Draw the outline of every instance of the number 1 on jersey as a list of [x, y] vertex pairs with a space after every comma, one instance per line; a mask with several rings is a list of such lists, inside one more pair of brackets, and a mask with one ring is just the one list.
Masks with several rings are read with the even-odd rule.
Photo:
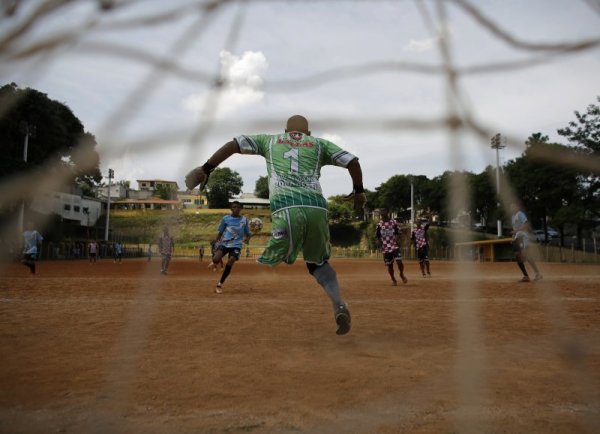
[[290, 172], [297, 173], [299, 170], [299, 151], [297, 148], [293, 148], [283, 154], [284, 159], [290, 159], [291, 166], [290, 168]]

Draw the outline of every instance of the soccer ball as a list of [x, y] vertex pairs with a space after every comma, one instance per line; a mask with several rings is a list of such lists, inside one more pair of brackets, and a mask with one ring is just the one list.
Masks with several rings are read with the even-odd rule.
[[260, 232], [263, 226], [263, 222], [260, 218], [254, 217], [249, 222], [249, 227], [252, 232], [256, 233]]

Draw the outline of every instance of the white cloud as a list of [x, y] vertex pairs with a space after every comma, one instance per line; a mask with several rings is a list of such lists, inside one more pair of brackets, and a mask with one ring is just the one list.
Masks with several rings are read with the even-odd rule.
[[434, 45], [437, 41], [437, 38], [428, 38], [419, 40], [411, 39], [409, 43], [404, 46], [403, 49], [405, 51], [417, 52], [419, 53], [429, 51], [433, 49]]
[[[225, 84], [221, 92], [219, 108], [217, 115], [219, 117], [236, 111], [244, 107], [263, 101], [265, 95], [261, 88], [264, 81], [263, 77], [269, 66], [265, 56], [262, 52], [245, 51], [241, 56], [236, 56], [223, 49], [220, 53], [221, 76]], [[197, 115], [203, 110], [208, 92], [203, 92], [190, 95], [183, 102], [184, 108]]]

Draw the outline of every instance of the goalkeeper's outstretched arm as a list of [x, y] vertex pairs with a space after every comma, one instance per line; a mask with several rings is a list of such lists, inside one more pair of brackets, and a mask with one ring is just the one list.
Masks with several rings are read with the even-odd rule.
[[353, 187], [353, 192], [347, 197], [353, 199], [355, 209], [359, 210], [365, 207], [366, 201], [366, 196], [364, 192], [362, 173], [362, 170], [358, 158], [356, 158], [348, 164], [347, 168], [352, 179]]
[[224, 161], [232, 155], [240, 152], [239, 146], [237, 142], [232, 140], [228, 142], [216, 151], [207, 161], [204, 165], [191, 170], [186, 176], [185, 179], [186, 186], [190, 191], [198, 185], [200, 191], [204, 189], [209, 178], [211, 172]]

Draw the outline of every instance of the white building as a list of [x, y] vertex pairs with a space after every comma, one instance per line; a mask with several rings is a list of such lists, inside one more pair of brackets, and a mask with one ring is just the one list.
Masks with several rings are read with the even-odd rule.
[[[115, 184], [110, 186], [110, 194], [111, 200], [117, 198], [123, 198], [127, 197], [127, 191], [128, 189], [124, 186], [119, 184]], [[99, 197], [104, 198], [108, 198], [108, 186], [100, 186], [97, 191]]]
[[99, 199], [82, 196], [70, 193], [58, 192], [50, 192], [35, 197], [30, 206], [30, 209], [41, 214], [55, 214], [59, 215], [66, 220], [78, 221], [81, 226], [94, 226], [99, 217], [106, 211], [106, 204], [103, 200]]
[[252, 193], [242, 193], [237, 197], [229, 199], [229, 203], [236, 201], [240, 202], [243, 208], [250, 209], [266, 209], [270, 207], [270, 199], [265, 199], [259, 198]]

